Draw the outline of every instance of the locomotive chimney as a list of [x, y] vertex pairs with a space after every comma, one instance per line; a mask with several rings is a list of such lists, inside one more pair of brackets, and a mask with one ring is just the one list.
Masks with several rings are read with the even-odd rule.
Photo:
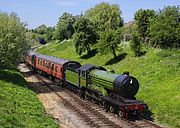
[[124, 75], [129, 75], [129, 72], [128, 71], [124, 71], [123, 74]]

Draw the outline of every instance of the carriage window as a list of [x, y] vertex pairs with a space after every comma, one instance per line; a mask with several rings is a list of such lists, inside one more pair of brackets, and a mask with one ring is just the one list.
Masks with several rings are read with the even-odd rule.
[[51, 70], [54, 70], [54, 64], [52, 64]]
[[58, 72], [58, 66], [56, 66], [55, 71]]
[[48, 63], [47, 66], [47, 68], [50, 68], [51, 63]]
[[40, 64], [40, 60], [38, 58], [38, 66]]
[[43, 63], [44, 68], [46, 63], [44, 60]]
[[47, 66], [47, 62], [45, 60], [44, 67], [46, 67]]
[[40, 65], [42, 65], [42, 60], [40, 60]]
[[45, 67], [48, 67], [48, 63], [46, 61], [45, 63]]

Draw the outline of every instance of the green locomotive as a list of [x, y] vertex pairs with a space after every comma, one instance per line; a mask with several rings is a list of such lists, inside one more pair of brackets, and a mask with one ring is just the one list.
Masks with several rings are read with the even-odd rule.
[[136, 100], [135, 96], [138, 91], [139, 87], [139, 83], [137, 79], [134, 77], [130, 76], [128, 72], [126, 72], [121, 75], [117, 74], [107, 71], [102, 67], [98, 67], [90, 64], [86, 64], [77, 68], [69, 68], [71, 67], [66, 68], [65, 73], [65, 78], [66, 84], [69, 88], [78, 93], [80, 93], [82, 98], [87, 98], [99, 103], [102, 106], [107, 110], [114, 112], [119, 114], [119, 116], [127, 118], [129, 114], [134, 115], [140, 114], [145, 109], [147, 109], [147, 105], [144, 102]]

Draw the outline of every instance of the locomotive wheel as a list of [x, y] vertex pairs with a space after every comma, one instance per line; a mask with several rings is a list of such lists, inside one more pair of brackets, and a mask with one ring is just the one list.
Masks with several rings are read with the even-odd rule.
[[95, 96], [96, 98], [95, 94], [92, 94], [91, 100], [93, 103], [97, 103], [96, 102]]
[[109, 109], [109, 108], [108, 104], [105, 100], [103, 103], [103, 108], [107, 113]]
[[91, 101], [94, 103], [96, 103], [96, 100], [93, 98], [91, 98]]
[[87, 92], [85, 92], [84, 97], [85, 101], [86, 100], [88, 99]]
[[55, 79], [54, 81], [58, 84], [60, 83], [60, 80], [56, 78]]
[[110, 105], [109, 110], [111, 113], [115, 112], [115, 109], [112, 105], [111, 107]]
[[123, 111], [119, 110], [118, 115], [122, 118], [123, 118], [125, 114], [124, 113]]

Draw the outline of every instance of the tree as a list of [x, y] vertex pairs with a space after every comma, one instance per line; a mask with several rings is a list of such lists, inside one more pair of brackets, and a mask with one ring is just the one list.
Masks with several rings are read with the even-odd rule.
[[62, 23], [58, 25], [57, 26], [55, 30], [54, 36], [53, 37], [54, 39], [62, 41], [63, 40], [67, 38], [66, 33], [66, 25], [63, 23]]
[[37, 40], [40, 38], [42, 38], [46, 40], [46, 42], [49, 42], [53, 40], [54, 29], [55, 31], [54, 27], [47, 27], [47, 26], [43, 24], [44, 25], [41, 25], [36, 28], [35, 29], [35, 30], [32, 29], [31, 31], [34, 33], [36, 33]]
[[109, 53], [110, 51], [113, 55], [115, 59], [117, 57], [116, 54], [116, 50], [119, 50], [118, 44], [120, 44], [123, 37], [122, 36], [122, 28], [120, 28], [116, 30], [111, 29], [107, 29], [107, 30], [101, 33], [99, 42], [98, 43], [99, 52], [105, 54]]
[[58, 23], [57, 24], [54, 36], [55, 39], [62, 41], [62, 40], [72, 38], [70, 37], [74, 34], [74, 30], [73, 25], [75, 22], [76, 21], [74, 16], [71, 16], [73, 15], [65, 12], [59, 19]]
[[137, 24], [137, 29], [141, 38], [142, 38], [142, 39], [144, 43], [146, 36], [147, 38], [148, 33], [148, 29], [151, 19], [152, 19], [154, 18], [156, 14], [154, 10], [146, 9], [148, 10], [146, 10], [141, 9], [137, 11], [134, 16], [135, 23]]
[[28, 44], [32, 46], [38, 42], [38, 38], [36, 37], [36, 33], [33, 32], [33, 30], [30, 30], [26, 32], [26, 39], [28, 42]]
[[53, 40], [54, 29], [55, 31], [54, 27], [47, 27], [46, 35], [45, 38], [47, 42], [51, 41], [52, 40]]
[[42, 24], [44, 25], [41, 25], [36, 28], [35, 27], [35, 32], [39, 34], [46, 34], [47, 30], [47, 29], [46, 25]]
[[103, 3], [105, 2], [102, 3], [97, 5], [93, 8], [90, 9], [86, 11], [84, 16], [89, 19], [93, 21], [94, 25], [96, 26], [96, 30], [99, 31], [104, 31], [108, 28], [115, 29], [122, 26], [123, 24], [123, 20], [121, 16], [120, 17], [121, 13], [119, 6], [117, 4], [113, 4], [111, 5], [107, 3]]
[[152, 20], [151, 20], [149, 29], [149, 33], [148, 35], [150, 39], [150, 44], [155, 47], [166, 48], [176, 48], [180, 47], [180, 7], [172, 6], [168, 6], [158, 12], [157, 17]]
[[21, 22], [20, 21], [19, 17], [14, 13], [9, 14], [1, 12], [0, 13], [0, 64], [1, 68], [4, 67], [6, 68], [14, 65], [18, 64], [29, 47], [28, 48], [28, 44], [26, 40], [26, 33], [25, 24]]
[[123, 26], [123, 20], [121, 17], [121, 12], [119, 7], [117, 4], [113, 4], [111, 5], [107, 3], [102, 3], [97, 5], [93, 8], [92, 8], [85, 13], [85, 17], [86, 17], [93, 21], [95, 26], [96, 26], [97, 33], [98, 33], [100, 38], [98, 42], [99, 45], [97, 45], [98, 51], [105, 54], [109, 52], [110, 50], [113, 54], [115, 59], [116, 57], [116, 52], [115, 52], [118, 47], [117, 44], [120, 43], [120, 39], [118, 43], [117, 40], [114, 39], [117, 37], [122, 37], [119, 35], [115, 35], [119, 33], [115, 31], [120, 27]]
[[141, 41], [142, 41], [140, 37], [139, 32], [138, 33], [137, 29], [134, 29], [132, 33], [131, 34], [131, 40], [130, 45], [131, 49], [136, 57], [139, 56], [141, 56], [142, 52], [141, 51]]
[[73, 37], [75, 44], [76, 51], [80, 56], [83, 52], [87, 52], [88, 54], [91, 50], [91, 46], [93, 46], [97, 41], [97, 35], [94, 27], [92, 22], [89, 22], [91, 21], [85, 18], [81, 17], [78, 21], [77, 20], [74, 26], [75, 30], [75, 33]]

